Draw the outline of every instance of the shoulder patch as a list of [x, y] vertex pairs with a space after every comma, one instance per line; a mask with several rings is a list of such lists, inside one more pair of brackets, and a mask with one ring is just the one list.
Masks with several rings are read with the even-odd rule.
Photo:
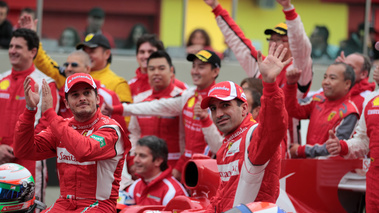
[[100, 146], [100, 147], [104, 147], [106, 144], [104, 137], [96, 135], [92, 134], [94, 135], [92, 135], [89, 137], [99, 142]]

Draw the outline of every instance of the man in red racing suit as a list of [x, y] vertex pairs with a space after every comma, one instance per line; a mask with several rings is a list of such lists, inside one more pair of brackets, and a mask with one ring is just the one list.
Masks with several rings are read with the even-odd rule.
[[45, 212], [116, 212], [116, 201], [118, 197], [119, 182], [125, 155], [130, 148], [130, 143], [119, 124], [101, 113], [97, 106], [99, 99], [95, 82], [89, 74], [78, 73], [67, 78], [65, 86], [66, 98], [65, 104], [70, 107], [75, 117], [65, 119], [57, 115], [51, 108], [51, 94], [45, 80], [42, 86], [42, 101], [41, 110], [50, 122], [49, 127], [35, 136], [33, 124], [36, 109], [32, 109], [38, 104], [39, 95], [30, 90], [30, 77], [26, 78], [24, 85], [27, 108], [20, 117], [15, 130], [15, 147], [14, 151], [16, 156], [32, 160], [39, 160], [57, 156], [57, 163], [60, 185], [60, 198]]
[[211, 203], [207, 209], [207, 212], [223, 212], [241, 203], [245, 204], [257, 201], [262, 201], [275, 203], [279, 193], [280, 153], [280, 144], [286, 133], [288, 121], [287, 113], [284, 106], [284, 95], [275, 82], [276, 77], [280, 72], [284, 66], [291, 62], [291, 58], [281, 63], [286, 51], [281, 44], [274, 52], [275, 44], [270, 45], [270, 53], [262, 63], [261, 52], [258, 53], [259, 68], [262, 75], [264, 89], [262, 98], [260, 115], [260, 123], [258, 124], [252, 119], [252, 115], [248, 111], [246, 97], [241, 87], [230, 81], [218, 83], [211, 88], [208, 96], [202, 101], [201, 106], [204, 109], [208, 107], [211, 111], [213, 121], [217, 127], [225, 136], [223, 143], [217, 154], [217, 164], [221, 179], [216, 195], [212, 198]]
[[[335, 155], [340, 155], [346, 158], [364, 158], [370, 153], [371, 162], [366, 177], [366, 212], [370, 213], [373, 212], [379, 212], [379, 208], [378, 204], [379, 200], [379, 183], [378, 179], [379, 175], [379, 166], [378, 162], [379, 156], [379, 122], [378, 124], [379, 116], [379, 91], [377, 90], [366, 96], [363, 106], [363, 112], [358, 123], [358, 125], [355, 129], [355, 133], [352, 139], [344, 140], [340, 140], [330, 131], [330, 138], [326, 143], [326, 147], [329, 153]], [[379, 84], [379, 67], [376, 67], [374, 71], [373, 78]]]

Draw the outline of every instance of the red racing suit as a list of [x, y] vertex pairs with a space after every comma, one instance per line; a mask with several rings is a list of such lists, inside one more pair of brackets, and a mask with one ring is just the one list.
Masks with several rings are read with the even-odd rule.
[[[57, 89], [54, 80], [50, 78], [37, 69], [32, 65], [29, 69], [22, 71], [11, 70], [0, 74], [0, 111], [2, 115], [0, 125], [0, 144], [5, 144], [14, 148], [14, 136], [16, 123], [19, 117], [25, 109], [26, 104], [23, 85], [25, 78], [29, 75], [31, 78], [31, 82], [32, 90], [35, 90], [34, 86], [36, 82], [39, 86], [41, 95], [42, 80], [45, 79], [49, 85], [53, 98], [53, 104], [56, 112], [58, 109], [58, 100], [59, 98]], [[16, 158], [14, 162], [26, 167], [30, 171], [34, 178], [36, 183], [36, 194], [43, 202], [45, 198], [44, 195], [47, 182], [47, 169], [45, 161], [34, 161], [18, 158]], [[37, 106], [37, 111], [35, 115], [34, 125], [36, 134], [48, 126], [50, 122], [43, 117], [40, 109], [41, 101]]]
[[216, 194], [211, 201], [211, 205], [207, 208], [207, 212], [223, 212], [241, 203], [248, 204], [246, 203], [261, 201], [275, 203], [279, 195], [279, 185], [280, 163], [281, 156], [280, 146], [282, 139], [286, 134], [288, 118], [284, 105], [284, 98], [283, 91], [279, 89], [276, 83], [267, 83], [263, 82], [264, 87], [259, 116], [260, 124], [256, 123], [252, 118], [251, 113], [246, 117], [235, 131], [225, 136], [223, 143], [217, 154], [217, 163], [221, 181]]
[[129, 104], [123, 104], [119, 107], [115, 107], [113, 112], [125, 115], [123, 116], [132, 115], [157, 116], [180, 116], [180, 131], [183, 131], [185, 136], [185, 144], [181, 144], [180, 148], [184, 151], [179, 160], [174, 168], [181, 172], [184, 165], [195, 153], [199, 153], [203, 154], [207, 143], [210, 147], [212, 152], [216, 153], [221, 145], [222, 137], [217, 128], [209, 117], [203, 120], [194, 116], [194, 107], [198, 100], [197, 96], [201, 95], [204, 99], [207, 95], [209, 90], [215, 83], [213, 82], [209, 87], [203, 90], [198, 90], [195, 88], [190, 88], [184, 91], [181, 96], [171, 98], [155, 100], [148, 102]]
[[363, 106], [364, 98], [373, 91], [374, 91], [375, 87], [375, 83], [373, 82], [369, 83], [368, 80], [368, 78], [364, 79], [363, 79], [357, 83], [355, 83], [353, 87], [350, 90], [350, 98], [353, 103], [357, 106], [360, 115], [361, 115]]
[[[298, 82], [298, 92], [297, 94], [299, 99], [305, 98], [306, 95], [310, 88], [313, 74], [312, 71], [311, 44], [307, 35], [306, 34], [300, 17], [296, 12], [294, 8], [287, 10], [283, 10], [288, 28], [288, 38], [289, 46], [293, 59], [293, 63], [283, 68], [282, 72], [277, 76], [276, 81], [281, 88], [286, 84], [286, 71], [295, 68], [302, 70], [302, 74]], [[257, 57], [257, 51], [250, 40], [251, 39], [246, 38], [243, 32], [230, 16], [228, 12], [219, 5], [213, 9], [213, 13], [215, 14], [217, 23], [222, 33], [228, 46], [232, 50], [240, 64], [245, 71], [248, 77], [261, 78], [258, 68]], [[291, 139], [287, 145], [294, 143], [300, 143], [300, 130], [299, 120], [295, 119], [289, 119], [289, 139]]]
[[[139, 139], [145, 136], [154, 135], [165, 140], [166, 141], [169, 153], [168, 156], [168, 163], [171, 167], [175, 167], [176, 163], [181, 156], [180, 143], [179, 141], [181, 133], [179, 130], [179, 116], [132, 116], [131, 121], [129, 125], [129, 129], [131, 133], [130, 138], [133, 148]], [[181, 94], [183, 90], [171, 83], [168, 87], [161, 91], [148, 90], [152, 94], [143, 101], [150, 101], [163, 98], [168, 98], [177, 96]]]
[[124, 162], [125, 154], [130, 148], [130, 143], [122, 129], [115, 121], [101, 114], [99, 109], [91, 119], [85, 122], [78, 122], [73, 117], [69, 119], [64, 119], [56, 114], [52, 109], [48, 109], [44, 114], [49, 120], [50, 124], [47, 129], [36, 135], [34, 134], [33, 123], [36, 111], [31, 111], [26, 109], [20, 117], [16, 126], [15, 143], [15, 147], [14, 151], [16, 156], [33, 160], [40, 160], [56, 156], [60, 185], [60, 197], [55, 204], [50, 207], [48, 212], [80, 212], [86, 209], [84, 207], [94, 208], [95, 212], [115, 212], [122, 167]]
[[[351, 137], [354, 132], [355, 126], [359, 118], [358, 110], [353, 102], [349, 98], [350, 94], [349, 93], [337, 100], [333, 101], [327, 99], [323, 94], [324, 93], [315, 94], [309, 102], [301, 105], [299, 104], [295, 94], [297, 85], [295, 84], [290, 85], [286, 84], [287, 85], [283, 88], [286, 100], [286, 108], [290, 117], [291, 116], [300, 119], [309, 119], [309, 124], [308, 128], [306, 145], [299, 146], [297, 150], [297, 156], [302, 158], [309, 157], [315, 157], [321, 155], [327, 155], [330, 153], [316, 154], [320, 151], [325, 152], [326, 148], [322, 145], [329, 139], [329, 130], [333, 130], [339, 139], [347, 139]], [[320, 146], [315, 148], [314, 146]]]
[[370, 152], [371, 159], [371, 163], [366, 176], [366, 212], [379, 212], [379, 208], [378, 204], [379, 200], [379, 183], [378, 179], [379, 175], [379, 166], [378, 162], [379, 156], [379, 122], [378, 124], [379, 116], [379, 91], [377, 90], [373, 92], [366, 97], [363, 104], [363, 113], [361, 116], [354, 134], [353, 138], [346, 140], [340, 140], [341, 148], [340, 155], [346, 158], [362, 158], [366, 156]]
[[169, 168], [164, 171], [160, 173], [160, 175], [152, 180], [151, 182], [147, 183], [141, 178], [137, 180], [129, 187], [127, 191], [134, 200], [137, 205], [166, 205], [173, 198], [177, 196], [182, 195], [188, 196], [186, 190], [171, 174], [171, 168]]
[[[137, 98], [139, 94], [147, 91], [151, 89], [149, 82], [147, 73], [142, 73], [140, 68], [141, 67], [137, 68], [135, 72], [136, 74], [137, 75], [130, 80], [129, 79], [128, 83], [130, 87], [133, 100], [136, 103], [141, 101], [145, 98]], [[183, 90], [187, 89], [187, 85], [174, 77], [173, 76], [172, 83], [176, 86]]]

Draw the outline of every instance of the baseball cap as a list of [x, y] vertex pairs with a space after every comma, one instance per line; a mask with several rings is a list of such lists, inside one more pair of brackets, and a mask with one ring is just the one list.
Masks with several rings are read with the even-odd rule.
[[95, 48], [99, 46], [101, 46], [107, 49], [111, 49], [110, 44], [108, 40], [104, 35], [100, 34], [96, 34], [90, 33], [85, 38], [83, 42], [79, 43], [76, 47], [76, 49], [81, 49], [85, 46], [89, 47], [90, 48]]
[[215, 52], [208, 50], [201, 50], [195, 54], [190, 54], [187, 56], [187, 60], [189, 61], [193, 61], [196, 57], [197, 58], [204, 62], [213, 64], [214, 65], [218, 68], [221, 68], [221, 61], [220, 59]]
[[238, 85], [233, 82], [229, 81], [226, 81], [218, 83], [211, 87], [207, 97], [202, 100], [201, 105], [201, 109], [205, 109], [209, 107], [209, 102], [212, 98], [216, 98], [220, 100], [227, 101], [233, 100], [233, 99], [237, 98], [246, 103], [247, 103], [246, 95], [244, 93], [242, 88]]
[[89, 74], [81, 73], [77, 73], [75, 74], [70, 76], [66, 79], [65, 86], [65, 90], [64, 88], [65, 93], [68, 93], [73, 86], [78, 83], [82, 83], [83, 82], [89, 84], [94, 89], [98, 88], [97, 87], [93, 79]]
[[105, 17], [105, 13], [104, 10], [98, 7], [95, 7], [90, 10], [88, 15], [92, 17], [100, 18], [101, 19]]
[[287, 35], [287, 29], [288, 29], [286, 24], [284, 23], [280, 23], [277, 25], [272, 29], [267, 29], [263, 32], [267, 35], [270, 35], [274, 33], [276, 33], [280, 35]]

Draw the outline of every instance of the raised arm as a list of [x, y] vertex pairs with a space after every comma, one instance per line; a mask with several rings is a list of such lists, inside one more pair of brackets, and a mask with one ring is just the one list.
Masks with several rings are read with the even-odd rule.
[[252, 164], [257, 165], [263, 165], [270, 159], [277, 150], [284, 137], [285, 137], [288, 123], [288, 118], [284, 103], [284, 95], [275, 82], [276, 78], [284, 67], [291, 62], [292, 58], [289, 59], [283, 62], [282, 61], [287, 49], [283, 49], [283, 45], [280, 45], [275, 51], [275, 42], [270, 47], [268, 56], [263, 61], [262, 59], [261, 52], [258, 52], [258, 57], [259, 69], [261, 73], [264, 87], [261, 102], [261, 110], [259, 114], [259, 118], [260, 122], [257, 128], [253, 133], [248, 149], [249, 153], [249, 158]]
[[226, 42], [228, 46], [232, 50], [242, 67], [245, 71], [248, 77], [253, 77], [258, 78], [260, 74], [258, 70], [257, 55], [257, 51], [248, 38], [246, 38], [244, 34], [240, 28], [230, 16], [228, 12], [219, 4], [217, 0], [204, 0], [205, 3], [212, 8], [212, 11], [216, 17], [216, 20], [219, 27], [224, 36]]
[[[58, 63], [52, 59], [50, 57], [45, 51], [42, 46], [42, 43], [40, 42], [37, 54], [33, 62], [38, 69], [50, 77], [55, 80], [58, 89], [62, 88], [64, 86], [66, 77], [63, 75], [64, 71], [63, 67], [59, 67]], [[20, 27], [30, 29], [36, 31], [36, 28], [38, 20], [33, 20], [31, 16], [28, 14], [26, 14], [21, 17], [20, 18], [18, 22], [19, 22]]]
[[284, 12], [288, 29], [288, 35], [289, 45], [293, 59], [293, 66], [299, 70], [302, 70], [301, 76], [298, 80], [298, 89], [301, 94], [297, 98], [304, 98], [306, 94], [310, 88], [313, 74], [312, 69], [311, 48], [311, 44], [309, 39], [305, 31], [304, 26], [299, 15], [296, 12], [294, 7], [291, 3], [291, 0], [276, 0], [282, 7]]

